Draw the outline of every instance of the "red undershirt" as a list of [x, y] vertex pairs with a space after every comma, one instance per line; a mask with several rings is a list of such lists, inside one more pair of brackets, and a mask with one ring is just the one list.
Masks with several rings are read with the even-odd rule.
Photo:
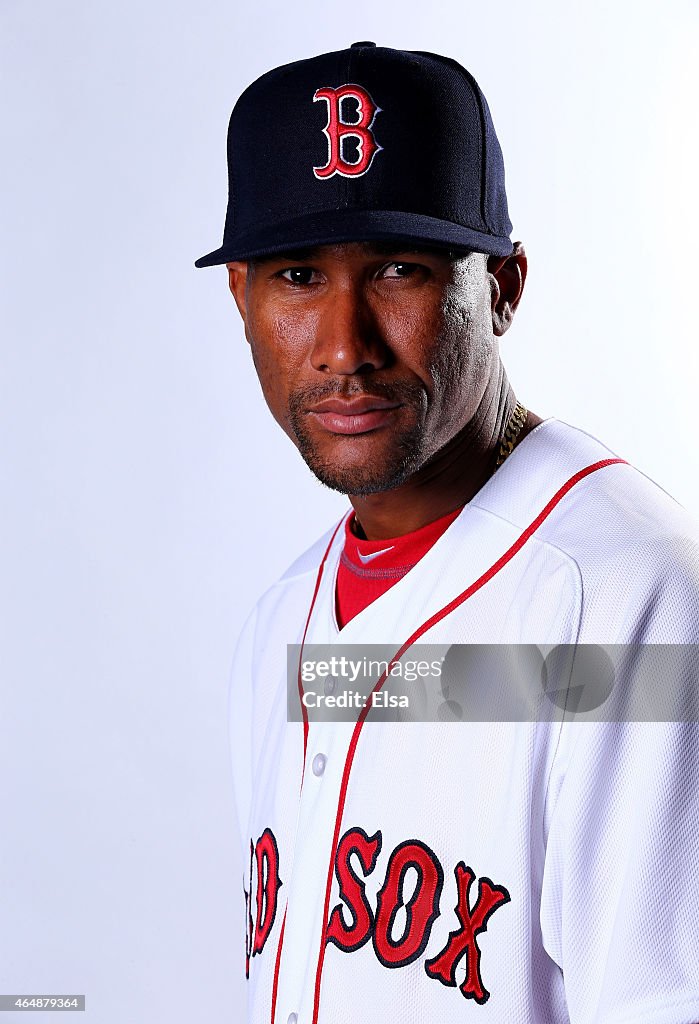
[[339, 628], [343, 626], [397, 582], [421, 559], [458, 516], [463, 509], [458, 509], [414, 531], [396, 538], [372, 541], [359, 538], [350, 529], [355, 521], [354, 512], [349, 516], [345, 524], [345, 541], [338, 572], [336, 595], [336, 611]]

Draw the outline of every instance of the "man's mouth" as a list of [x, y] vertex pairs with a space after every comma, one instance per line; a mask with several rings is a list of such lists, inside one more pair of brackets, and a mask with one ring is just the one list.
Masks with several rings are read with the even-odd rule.
[[349, 399], [342, 399], [337, 397], [329, 398], [309, 407], [308, 413], [327, 430], [332, 433], [350, 435], [364, 433], [385, 425], [402, 403], [377, 396], [365, 395]]

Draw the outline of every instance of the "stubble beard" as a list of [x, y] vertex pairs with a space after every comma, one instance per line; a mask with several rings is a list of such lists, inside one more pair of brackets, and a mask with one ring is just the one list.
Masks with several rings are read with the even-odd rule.
[[[373, 382], [371, 387], [349, 390], [341, 388], [305, 388], [294, 392], [289, 401], [289, 418], [295, 442], [300, 454], [311, 471], [324, 486], [346, 495], [362, 496], [384, 492], [401, 486], [418, 470], [425, 460], [426, 439], [423, 424], [426, 401], [424, 389], [419, 385], [410, 383], [386, 385]], [[382, 447], [374, 462], [371, 456], [362, 464], [344, 467], [331, 461], [321, 454], [308, 423], [307, 409], [309, 405], [340, 395], [344, 398], [367, 394], [398, 402], [414, 410], [413, 423], [394, 434], [389, 447]], [[347, 443], [352, 443], [352, 435], [347, 435]]]

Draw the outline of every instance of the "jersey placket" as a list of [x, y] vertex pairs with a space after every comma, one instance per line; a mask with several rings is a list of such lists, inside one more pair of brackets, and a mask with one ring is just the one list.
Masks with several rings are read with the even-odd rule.
[[290, 1014], [296, 1013], [299, 1021], [310, 1021], [312, 1017], [316, 968], [321, 942], [325, 941], [323, 931], [325, 884], [332, 851], [335, 820], [345, 762], [353, 727], [351, 722], [319, 722], [311, 724], [303, 784], [299, 799], [300, 803], [292, 869], [288, 887], [283, 943], [279, 966], [275, 1024], [286, 1024]]
[[[276, 998], [274, 1002], [272, 1024], [282, 1024], [311, 1021], [313, 1013], [317, 964], [321, 946], [324, 941], [324, 905], [328, 866], [333, 854], [334, 827], [346, 760], [355, 722], [316, 721], [309, 723], [292, 864], [290, 868], [282, 945], [278, 966]], [[323, 608], [334, 590], [337, 564], [337, 545], [343, 543], [340, 530], [324, 568], [317, 597], [317, 609]], [[326, 644], [338, 641], [328, 630], [324, 617], [311, 611], [305, 645]], [[324, 691], [329, 693], [333, 683], [331, 678], [324, 682]]]

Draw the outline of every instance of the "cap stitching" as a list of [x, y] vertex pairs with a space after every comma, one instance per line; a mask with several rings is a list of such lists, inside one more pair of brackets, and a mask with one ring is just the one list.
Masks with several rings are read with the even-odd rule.
[[485, 229], [484, 233], [497, 238], [503, 237], [494, 228], [487, 214], [486, 197], [486, 186], [488, 167], [487, 161], [488, 149], [486, 137], [487, 126], [485, 112], [483, 105], [483, 95], [475, 78], [465, 67], [452, 58], [426, 51], [412, 51], [422, 56], [441, 62], [460, 72], [466, 79], [471, 87], [478, 108], [481, 131], [479, 140], [481, 169], [480, 208], [481, 219]]
[[486, 205], [488, 170], [487, 160], [488, 156], [487, 124], [479, 87], [474, 78], [467, 69], [463, 69], [472, 87], [478, 108], [481, 128], [480, 144], [481, 148], [481, 192], [480, 201], [482, 221], [488, 234], [493, 234], [492, 226], [487, 213]]

